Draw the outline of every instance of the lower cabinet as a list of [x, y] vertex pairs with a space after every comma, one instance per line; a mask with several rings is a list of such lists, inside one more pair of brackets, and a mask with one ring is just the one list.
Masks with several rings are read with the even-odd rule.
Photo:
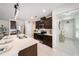
[[52, 48], [53, 47], [52, 42], [52, 36], [46, 35], [39, 35], [36, 33], [34, 33], [34, 38], [38, 40], [41, 40], [43, 43], [44, 44]]
[[46, 46], [52, 47], [52, 36], [47, 36], [46, 34], [43, 39], [43, 44], [48, 45]]
[[39, 40], [39, 35], [36, 33], [34, 33], [34, 39]]
[[35, 44], [31, 46], [22, 50], [17, 54], [20, 56], [37, 56], [37, 44]]

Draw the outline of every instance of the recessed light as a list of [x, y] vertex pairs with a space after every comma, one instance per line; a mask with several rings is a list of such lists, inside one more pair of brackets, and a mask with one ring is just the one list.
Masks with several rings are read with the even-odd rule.
[[34, 19], [33, 15], [32, 17], [31, 15], [31, 19]]
[[47, 12], [46, 11], [46, 9], [43, 9], [43, 13]]

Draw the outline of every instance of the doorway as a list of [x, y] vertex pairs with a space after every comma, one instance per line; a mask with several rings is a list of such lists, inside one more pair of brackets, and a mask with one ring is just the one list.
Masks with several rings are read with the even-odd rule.
[[60, 35], [59, 36], [60, 40], [59, 38], [60, 42], [64, 42], [65, 40], [65, 38], [72, 39], [74, 38], [74, 19], [66, 19], [68, 20], [64, 20], [60, 21]]

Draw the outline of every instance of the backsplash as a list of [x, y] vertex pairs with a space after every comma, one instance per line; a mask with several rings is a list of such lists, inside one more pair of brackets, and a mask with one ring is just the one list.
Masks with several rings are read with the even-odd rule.
[[52, 29], [38, 29], [40, 30], [36, 29], [35, 32], [41, 32], [41, 30], [45, 30], [47, 33], [48, 34], [52, 34]]
[[48, 34], [52, 34], [52, 29], [45, 29], [47, 33]]

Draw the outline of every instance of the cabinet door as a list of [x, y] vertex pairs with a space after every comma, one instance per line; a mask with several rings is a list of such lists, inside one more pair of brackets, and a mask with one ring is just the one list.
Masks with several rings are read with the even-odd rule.
[[44, 27], [47, 29], [52, 29], [52, 17], [48, 18], [45, 20], [44, 21]]
[[35, 32], [34, 34], [34, 39], [37, 39], [38, 41], [38, 36]]
[[37, 44], [35, 44], [31, 46], [22, 50], [17, 54], [20, 56], [37, 56]]
[[45, 35], [43, 39], [43, 43], [48, 46], [52, 47], [52, 36], [49, 36]]
[[50, 23], [52, 22], [48, 22], [51, 20], [47, 19], [46, 22], [46, 28], [49, 29], [50, 29]]
[[52, 17], [51, 17], [47, 20], [49, 20], [49, 28], [52, 29]]
[[50, 17], [44, 20], [38, 21], [36, 21], [36, 27], [37, 29], [40, 28], [52, 29], [52, 17]]
[[36, 27], [37, 29], [42, 28], [44, 28], [44, 21], [36, 21]]
[[39, 29], [39, 27], [40, 21], [36, 21], [36, 28]]

